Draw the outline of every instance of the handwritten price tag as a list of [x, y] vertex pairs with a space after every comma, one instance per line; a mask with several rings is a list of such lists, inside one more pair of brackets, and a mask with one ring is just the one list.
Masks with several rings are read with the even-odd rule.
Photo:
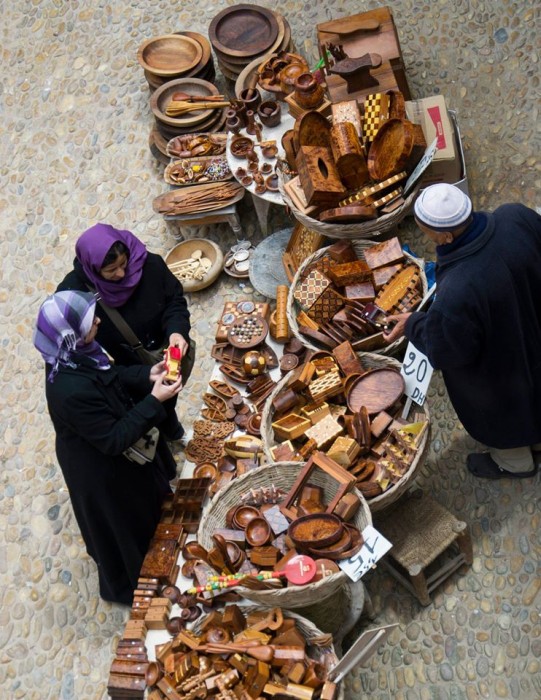
[[392, 544], [372, 526], [367, 526], [362, 532], [364, 543], [359, 552], [350, 558], [338, 562], [339, 567], [345, 572], [348, 577], [354, 581], [358, 581], [365, 573], [371, 569], [392, 546]]
[[405, 394], [422, 407], [425, 400], [428, 389], [433, 372], [433, 368], [426, 356], [421, 352], [410, 342], [407, 347], [401, 369], [401, 373], [405, 382]]

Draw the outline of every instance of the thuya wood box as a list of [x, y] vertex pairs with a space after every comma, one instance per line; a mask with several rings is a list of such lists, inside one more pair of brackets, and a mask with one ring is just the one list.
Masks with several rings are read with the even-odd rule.
[[307, 429], [311, 427], [311, 423], [309, 419], [303, 417], [295, 413], [290, 413], [271, 424], [275, 434], [278, 438], [286, 440], [293, 440], [304, 434]]
[[302, 146], [299, 151], [296, 161], [299, 178], [307, 199], [308, 205], [321, 204], [332, 206], [338, 203], [346, 194], [346, 190], [340, 179], [330, 148], [314, 146]]

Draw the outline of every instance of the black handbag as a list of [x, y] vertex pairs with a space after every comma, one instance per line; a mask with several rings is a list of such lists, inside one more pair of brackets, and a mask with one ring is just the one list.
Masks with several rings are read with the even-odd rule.
[[[163, 353], [163, 349], [157, 350], [147, 350], [129, 325], [117, 310], [107, 305], [98, 297], [98, 302], [110, 319], [127, 342], [131, 351], [136, 354], [141, 364], [154, 365], [164, 359]], [[194, 366], [196, 345], [195, 341], [190, 340], [188, 352], [183, 355], [181, 362], [181, 373], [183, 385], [185, 386], [190, 376]], [[89, 286], [94, 293], [96, 291]]]

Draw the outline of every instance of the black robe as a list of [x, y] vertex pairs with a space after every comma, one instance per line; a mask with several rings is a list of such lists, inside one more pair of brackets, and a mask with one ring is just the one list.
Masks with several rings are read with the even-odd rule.
[[[104, 371], [88, 366], [89, 361], [75, 369], [60, 367], [53, 383], [46, 381], [46, 395], [50, 414], [56, 433], [56, 453], [68, 488], [73, 509], [89, 554], [98, 566], [100, 594], [103, 599], [130, 605], [143, 560], [160, 517], [161, 504], [165, 495], [170, 492], [168, 481], [175, 474], [175, 464], [165, 442], [161, 439], [154, 461], [143, 466], [132, 462], [121, 454], [149, 429], [163, 420], [165, 412], [161, 403], [150, 393], [149, 366], [115, 367]], [[132, 402], [130, 395], [136, 398], [137, 403]]]
[[[124, 305], [115, 308], [127, 323], [147, 350], [157, 350], [168, 344], [169, 336], [173, 333], [180, 333], [189, 344], [190, 316], [182, 286], [159, 255], [148, 253], [139, 284]], [[141, 363], [136, 353], [131, 350], [125, 339], [104, 310], [100, 310], [98, 301], [97, 313], [101, 319], [96, 339], [117, 364], [128, 366]], [[84, 272], [81, 264], [75, 258], [74, 268], [57, 287], [56, 291], [75, 290], [88, 292], [90, 283]], [[178, 439], [183, 430], [179, 423], [175, 409], [177, 396], [165, 403], [166, 417], [158, 427], [168, 437]]]
[[[147, 350], [159, 349], [168, 343], [169, 336], [173, 333], [180, 333], [189, 344], [190, 316], [181, 284], [170, 271], [164, 261], [159, 255], [148, 253], [143, 269], [140, 281], [133, 293], [123, 306], [115, 307]], [[98, 314], [101, 320], [96, 339], [117, 363], [126, 366], [141, 363], [136, 354], [132, 352], [123, 337], [104, 311], [100, 312], [98, 303]], [[75, 259], [74, 268], [57, 287], [56, 291], [68, 290], [89, 291], [88, 286], [89, 281], [84, 272], [80, 263]]]
[[446, 254], [438, 254], [436, 299], [427, 313], [414, 312], [406, 323], [406, 337], [425, 354], [436, 369], [441, 369], [449, 396], [461, 422], [472, 437], [490, 447], [505, 449], [532, 445], [541, 441], [541, 217], [520, 203], [500, 206], [493, 214], [486, 214], [487, 224], [478, 237]]

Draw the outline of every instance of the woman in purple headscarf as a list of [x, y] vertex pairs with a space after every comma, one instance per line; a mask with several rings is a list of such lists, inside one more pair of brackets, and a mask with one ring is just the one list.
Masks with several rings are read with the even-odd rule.
[[[70, 289], [83, 291], [94, 290], [98, 293], [102, 322], [98, 330], [97, 339], [117, 364], [125, 365], [140, 364], [141, 360], [116, 323], [109, 315], [105, 305], [120, 315], [147, 351], [155, 351], [167, 345], [178, 345], [183, 355], [187, 353], [190, 342], [190, 317], [182, 286], [159, 255], [149, 253], [143, 243], [129, 231], [116, 229], [110, 225], [100, 223], [90, 228], [81, 235], [76, 244], [76, 256], [73, 269], [58, 286], [57, 291]], [[159, 428], [168, 440], [181, 440], [184, 431], [176, 415], [175, 400], [166, 404], [167, 418]]]
[[156, 437], [151, 432], [165, 417], [164, 402], [176, 396], [181, 388], [181, 380], [169, 385], [164, 383], [164, 363], [126, 367], [110, 366], [108, 357], [95, 339], [101, 321], [96, 315], [96, 298], [91, 292], [63, 291], [50, 296], [41, 306], [34, 331], [33, 342], [47, 364], [46, 394], [49, 412], [56, 432], [56, 453], [68, 488], [73, 509], [89, 554], [98, 566], [100, 596], [107, 600], [131, 605], [142, 563], [159, 518], [162, 500], [170, 490], [168, 481], [175, 474], [175, 463], [164, 440], [160, 438], [145, 460], [134, 461], [132, 446], [144, 436]]

